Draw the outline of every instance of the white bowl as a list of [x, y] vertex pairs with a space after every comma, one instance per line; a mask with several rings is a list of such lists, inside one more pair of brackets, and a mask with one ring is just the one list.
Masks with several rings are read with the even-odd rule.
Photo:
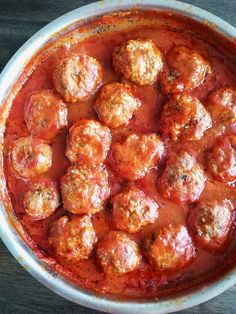
[[[194, 306], [206, 301], [218, 295], [236, 283], [236, 269], [232, 270], [218, 280], [187, 294], [163, 300], [155, 301], [135, 302], [117, 301], [101, 296], [97, 296], [81, 289], [71, 283], [51, 269], [35, 255], [15, 230], [20, 227], [15, 218], [13, 211], [6, 211], [6, 204], [9, 204], [9, 199], [5, 197], [0, 206], [0, 235], [2, 240], [13, 255], [22, 265], [24, 268], [43, 284], [58, 294], [74, 302], [90, 308], [111, 313], [124, 314], [132, 313], [135, 314], [168, 313], [180, 310]], [[181, 3], [173, 0], [161, 0], [157, 1], [153, 0], [114, 0], [112, 1], [102, 1], [79, 8], [68, 13], [57, 19], [43, 28], [27, 41], [10, 60], [2, 72], [0, 78], [0, 104], [4, 104], [7, 98], [8, 100], [3, 108], [1, 105], [0, 135], [1, 147], [3, 142], [3, 133], [10, 106], [10, 101], [9, 96], [12, 91], [12, 87], [19, 77], [28, 61], [41, 49], [54, 34], [69, 26], [76, 21], [90, 18], [114, 11], [128, 9], [133, 7], [157, 9], [170, 9], [197, 20], [209, 23], [215, 25], [216, 30], [231, 39], [236, 37], [236, 29], [221, 19], [203, 10], [188, 4]], [[4, 174], [2, 168], [0, 174], [1, 185], [0, 190], [0, 196], [3, 198], [3, 193], [5, 190]], [[1, 149], [0, 163], [3, 158]]]

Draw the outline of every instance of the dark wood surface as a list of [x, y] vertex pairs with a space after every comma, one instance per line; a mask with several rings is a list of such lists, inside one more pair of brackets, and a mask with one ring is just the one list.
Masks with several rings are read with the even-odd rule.
[[[80, 313], [92, 314], [101, 313], [74, 304], [58, 296], [46, 288], [25, 271], [11, 255], [0, 240], [0, 314], [19, 313], [25, 314], [40, 313], [52, 313], [59, 314]], [[18, 48], [30, 37], [43, 26], [57, 17], [71, 10], [94, 1], [76, 0], [0, 0], [0, 71]], [[206, 314], [212, 313], [221, 314], [232, 314], [236, 313], [236, 285], [230, 289], [214, 299], [196, 307], [180, 312], [184, 314], [193, 314], [197, 313]], [[209, 11], [221, 17], [236, 27], [236, 0], [188, 0], [184, 1], [200, 7]]]

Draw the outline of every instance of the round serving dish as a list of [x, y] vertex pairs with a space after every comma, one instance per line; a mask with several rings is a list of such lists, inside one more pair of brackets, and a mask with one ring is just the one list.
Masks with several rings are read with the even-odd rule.
[[[29, 272], [44, 285], [60, 295], [76, 303], [99, 310], [111, 313], [168, 313], [191, 307], [206, 301], [214, 297], [236, 283], [236, 269], [232, 270], [218, 280], [186, 294], [163, 300], [139, 302], [116, 301], [92, 294], [82, 290], [68, 281], [52, 270], [34, 254], [28, 246], [22, 239], [16, 231], [20, 227], [12, 211], [5, 209], [7, 200], [2, 198], [2, 203], [0, 206], [0, 236], [5, 244], [14, 256], [22, 265]], [[110, 12], [135, 8], [142, 9], [156, 9], [171, 10], [205, 23], [206, 22], [214, 27], [216, 31], [220, 32], [231, 40], [236, 36], [236, 29], [217, 17], [205, 11], [190, 5], [181, 3], [171, 0], [147, 1], [149, 0], [133, 0], [129, 1], [121, 0], [113, 1], [104, 1], [92, 4], [72, 11], [59, 18], [45, 27], [26, 42], [13, 57], [9, 62], [1, 74], [0, 79], [0, 101], [1, 107], [0, 132], [1, 147], [3, 143], [5, 123], [9, 113], [11, 99], [14, 95], [14, 88], [12, 88], [33, 56], [35, 56], [39, 50], [47, 44], [50, 39], [57, 33], [73, 28], [73, 23], [80, 21], [87, 20]], [[1, 188], [0, 192], [3, 196], [5, 187], [2, 160], [1, 156], [1, 168], [0, 172]]]

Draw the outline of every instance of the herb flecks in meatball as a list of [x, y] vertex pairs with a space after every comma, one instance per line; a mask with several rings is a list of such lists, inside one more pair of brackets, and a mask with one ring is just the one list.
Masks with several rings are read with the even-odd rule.
[[116, 83], [112, 83], [106, 85], [102, 88], [98, 97], [95, 104], [95, 109], [97, 112], [100, 120], [109, 127], [116, 128], [122, 125], [127, 124], [132, 117], [141, 105], [140, 101], [134, 97], [129, 86], [124, 84]]
[[189, 91], [195, 88], [200, 85], [205, 80], [206, 74], [212, 72], [208, 62], [196, 51], [185, 46], [177, 45], [168, 53], [167, 58], [167, 63], [163, 72], [161, 79], [162, 83], [164, 87], [164, 91], [169, 94], [173, 94], [178, 93], [185, 91]]
[[137, 180], [143, 177], [153, 168], [157, 165], [163, 155], [164, 151], [164, 145], [156, 134], [152, 133], [152, 134], [139, 135], [133, 134], [129, 136], [123, 143], [117, 143], [113, 144], [111, 150], [111, 154], [112, 164], [118, 175], [128, 180], [132, 181]]
[[70, 167], [67, 171], [65, 175], [61, 179], [61, 190], [63, 203], [65, 208], [72, 213], [77, 214], [94, 214], [99, 211], [103, 209], [103, 205], [105, 201], [109, 196], [108, 174], [104, 166], [89, 167], [84, 165], [76, 165]]
[[116, 47], [113, 53], [113, 63], [115, 70], [123, 75], [126, 80], [130, 80], [139, 85], [148, 85], [152, 84], [156, 80], [162, 69], [163, 65], [162, 55], [161, 51], [157, 48], [153, 41], [149, 40], [139, 39], [134, 40], [130, 40], [121, 44], [120, 46]]
[[28, 137], [23, 137], [13, 142], [14, 143], [10, 146], [9, 155], [9, 160], [11, 168], [15, 176], [26, 179], [32, 178], [43, 173], [47, 172], [52, 165], [52, 151], [50, 146], [42, 141], [41, 139]]
[[32, 218], [36, 220], [43, 219], [47, 218], [52, 215], [59, 206], [60, 202], [59, 194], [53, 182], [49, 180], [44, 180], [46, 181], [32, 183], [30, 184], [24, 194], [23, 198], [23, 202], [26, 213]]
[[232, 182], [236, 180], [236, 135], [231, 135], [227, 136], [223, 136], [217, 139], [214, 145], [211, 150], [207, 154], [207, 162], [208, 170], [215, 179], [222, 182], [228, 183]]
[[53, 75], [53, 79], [56, 90], [59, 92], [66, 102], [83, 102], [89, 99], [89, 98], [97, 89], [101, 85], [102, 81], [102, 69], [98, 61], [92, 57], [84, 54], [73, 54], [60, 60], [56, 66]]
[[185, 266], [190, 263], [195, 256], [195, 249], [193, 245], [192, 241], [185, 226], [181, 225], [176, 226], [170, 225], [163, 228], [146, 239], [144, 245], [145, 252], [151, 264], [157, 269], [161, 271], [177, 271]]
[[225, 244], [229, 234], [230, 228], [232, 224], [232, 216], [231, 212], [232, 208], [229, 201], [215, 201], [210, 201], [200, 202], [196, 207], [192, 209], [188, 218], [188, 224], [194, 240], [198, 246], [209, 251], [217, 251], [221, 249]]
[[125, 233], [118, 231], [111, 231], [98, 243], [97, 252], [97, 256], [100, 263], [105, 273], [110, 274], [123, 275], [130, 272], [134, 270], [139, 266], [141, 259], [140, 251], [137, 244], [128, 237]]
[[181, 94], [173, 96], [164, 106], [161, 113], [160, 126], [163, 136], [168, 136], [174, 141], [178, 140], [185, 141], [196, 141], [200, 140], [203, 136], [206, 130], [212, 126], [211, 117], [202, 104], [197, 98], [186, 94]]
[[168, 160], [166, 167], [162, 176], [159, 180], [159, 187], [163, 196], [174, 201], [179, 202], [193, 202], [197, 200], [200, 196], [205, 186], [206, 177], [202, 169], [196, 161], [194, 157], [190, 155], [186, 152], [181, 152], [180, 154], [171, 156]]
[[100, 124], [100, 123], [94, 120], [80, 120], [70, 128], [69, 133], [67, 144], [66, 155], [69, 160], [73, 163], [83, 163], [92, 166], [104, 162], [107, 156], [111, 143], [111, 136], [109, 128]]
[[231, 124], [236, 122], [236, 87], [232, 88], [221, 88], [214, 91], [208, 96], [206, 104], [207, 108], [209, 111], [211, 115], [213, 122], [218, 123]]
[[120, 193], [114, 196], [112, 200], [112, 213], [113, 221], [117, 229], [132, 233], [140, 232], [144, 227], [152, 223], [157, 219], [158, 215], [158, 206], [156, 202], [152, 198], [148, 196], [141, 190], [134, 186], [129, 186]]
[[31, 135], [47, 140], [49, 140], [58, 135], [61, 130], [67, 126], [67, 106], [58, 95], [52, 90], [42, 90], [32, 94], [25, 104], [24, 109], [24, 116], [27, 127]]
[[48, 241], [54, 250], [56, 254], [66, 259], [76, 262], [87, 259], [92, 252], [93, 248], [97, 241], [97, 237], [90, 218], [86, 216], [73, 216], [70, 218], [67, 216], [60, 217], [59, 219], [54, 222], [51, 228]]

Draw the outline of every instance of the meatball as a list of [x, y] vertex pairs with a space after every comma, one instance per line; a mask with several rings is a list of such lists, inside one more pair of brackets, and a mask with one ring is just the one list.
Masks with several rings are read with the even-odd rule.
[[100, 263], [104, 271], [109, 274], [123, 275], [127, 273], [132, 271], [138, 267], [141, 261], [141, 255], [139, 251], [138, 245], [128, 237], [125, 233], [117, 231], [111, 231], [98, 243], [97, 252], [97, 256]]
[[132, 95], [130, 88], [126, 85], [118, 83], [113, 83], [105, 85], [102, 89], [99, 96], [95, 104], [95, 108], [98, 114], [99, 118], [103, 123], [112, 128], [115, 128], [127, 123], [138, 109], [140, 106], [140, 101]]
[[208, 152], [207, 157], [207, 163], [208, 169], [211, 174], [216, 180], [227, 183], [231, 182], [236, 180], [236, 135], [231, 135], [229, 136], [223, 136], [217, 139], [215, 144], [212, 149]]
[[194, 157], [190, 155], [186, 152], [181, 152], [180, 154], [171, 156], [167, 162], [166, 167], [162, 176], [159, 180], [159, 186], [160, 190], [164, 197], [172, 200], [178, 202], [193, 202], [197, 200], [200, 196], [203, 190], [205, 185], [206, 179], [204, 172], [200, 166], [199, 166]]
[[46, 144], [41, 140], [37, 138], [26, 137], [22, 137], [17, 140], [11, 145], [9, 153], [9, 160], [12, 170], [17, 177], [25, 178], [32, 178], [49, 170], [52, 164], [52, 151], [50, 145]]
[[223, 122], [224, 124], [228, 124], [235, 123], [236, 121], [236, 88], [222, 88], [212, 92], [208, 97], [206, 104], [209, 111], [214, 122], [218, 122], [216, 123]]
[[145, 176], [151, 168], [155, 167], [164, 153], [164, 145], [156, 134], [152, 134], [140, 135], [132, 134], [122, 143], [116, 143], [112, 145], [111, 152], [111, 158], [112, 164], [118, 175], [128, 180], [133, 181], [141, 178]]
[[190, 212], [188, 219], [188, 224], [194, 240], [197, 245], [202, 248], [211, 251], [216, 251], [221, 249], [225, 243], [228, 237], [229, 231], [232, 223], [231, 204], [225, 200], [220, 202], [215, 200], [213, 201], [201, 202], [194, 208]]
[[102, 82], [102, 69], [98, 61], [92, 57], [88, 56], [84, 54], [73, 54], [59, 61], [55, 69], [53, 75], [53, 79], [56, 90], [62, 95], [66, 102], [76, 102], [78, 101], [83, 102], [87, 100], [96, 90]]
[[203, 136], [205, 131], [212, 126], [210, 115], [200, 101], [195, 97], [185, 94], [178, 95], [174, 95], [164, 106], [162, 110], [160, 122], [160, 127], [164, 136], [168, 136], [174, 141], [178, 140], [187, 141], [195, 141], [200, 140]]
[[134, 186], [130, 186], [124, 190], [119, 194], [115, 195], [112, 201], [112, 209], [113, 221], [117, 229], [119, 229], [131, 233], [135, 233], [141, 231], [143, 227], [154, 222], [158, 216], [158, 206], [156, 202], [148, 196], [141, 190]]
[[83, 215], [85, 216], [73, 216], [70, 218], [67, 216], [63, 216], [54, 222], [51, 228], [48, 240], [50, 244], [54, 250], [56, 254], [66, 259], [78, 262], [82, 260], [87, 259], [90, 255], [97, 240], [96, 234], [89, 216]]
[[72, 213], [77, 214], [94, 214], [99, 211], [103, 209], [104, 202], [109, 196], [108, 174], [104, 166], [91, 167], [75, 165], [70, 167], [67, 171], [65, 175], [61, 179], [61, 190], [63, 202], [66, 209]]
[[31, 95], [30, 99], [25, 103], [24, 112], [24, 116], [27, 127], [31, 135], [47, 140], [49, 140], [56, 136], [63, 128], [67, 126], [67, 108], [65, 103], [61, 99], [54, 91], [50, 90], [42, 90]]
[[37, 182], [30, 184], [24, 194], [23, 198], [23, 202], [26, 213], [30, 216], [35, 219], [43, 219], [47, 218], [52, 215], [60, 204], [59, 194], [53, 182], [49, 180], [45, 181]]
[[175, 271], [180, 269], [187, 265], [195, 256], [195, 249], [191, 239], [185, 226], [181, 225], [175, 226], [169, 225], [162, 228], [162, 229], [157, 232], [152, 234], [150, 237], [145, 240], [144, 248], [150, 262], [153, 266], [159, 270], [164, 271]]
[[113, 63], [115, 70], [123, 75], [125, 79], [130, 80], [139, 85], [150, 85], [156, 80], [157, 76], [161, 71], [163, 66], [162, 53], [156, 46], [153, 41], [149, 40], [137, 39], [135, 40], [130, 40], [123, 43], [120, 46], [116, 47], [113, 53]]
[[162, 83], [164, 87], [165, 93], [179, 93], [184, 91], [188, 91], [193, 89], [199, 85], [204, 81], [206, 74], [212, 72], [209, 65], [198, 52], [182, 45], [178, 45], [173, 48], [167, 55], [167, 65], [165, 69], [161, 78]]
[[100, 123], [94, 120], [81, 120], [70, 128], [69, 132], [69, 136], [67, 144], [66, 155], [69, 160], [73, 163], [80, 162], [89, 165], [93, 165], [101, 163], [106, 159], [111, 143], [111, 136], [109, 128], [100, 124]]

